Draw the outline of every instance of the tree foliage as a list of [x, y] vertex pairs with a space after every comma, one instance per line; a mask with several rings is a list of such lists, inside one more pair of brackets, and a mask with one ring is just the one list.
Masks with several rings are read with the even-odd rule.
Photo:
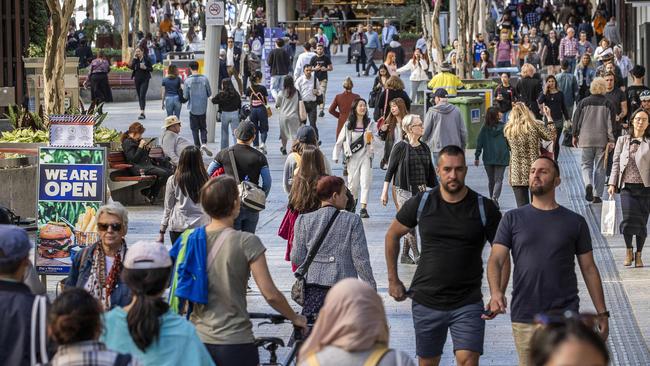
[[46, 32], [49, 19], [49, 15], [47, 6], [45, 0], [30, 0], [28, 9], [29, 25], [29, 43], [34, 45], [44, 51], [47, 38], [47, 32]]

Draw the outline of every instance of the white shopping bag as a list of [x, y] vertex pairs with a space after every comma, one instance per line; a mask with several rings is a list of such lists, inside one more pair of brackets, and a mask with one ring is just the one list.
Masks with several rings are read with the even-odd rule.
[[601, 234], [605, 236], [613, 236], [614, 234], [616, 223], [616, 207], [615, 200], [606, 200], [602, 202], [601, 221]]

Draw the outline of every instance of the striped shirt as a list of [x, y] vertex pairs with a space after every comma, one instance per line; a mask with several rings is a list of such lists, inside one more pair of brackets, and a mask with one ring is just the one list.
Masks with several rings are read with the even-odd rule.
[[[85, 341], [69, 345], [59, 346], [56, 354], [51, 363], [52, 366], [113, 366], [119, 354], [118, 352], [108, 350], [103, 343], [95, 341]], [[137, 360], [132, 359], [127, 365], [132, 366], [139, 366], [140, 364]]]

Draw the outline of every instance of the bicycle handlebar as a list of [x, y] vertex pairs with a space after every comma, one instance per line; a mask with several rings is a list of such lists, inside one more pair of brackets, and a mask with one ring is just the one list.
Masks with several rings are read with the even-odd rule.
[[281, 324], [290, 321], [285, 317], [283, 316], [278, 314], [262, 313], [249, 313], [250, 320], [251, 319], [264, 319], [268, 320], [273, 324]]

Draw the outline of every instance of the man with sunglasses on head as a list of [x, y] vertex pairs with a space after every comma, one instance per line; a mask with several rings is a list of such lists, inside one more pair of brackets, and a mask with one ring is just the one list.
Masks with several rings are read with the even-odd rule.
[[483, 319], [493, 319], [497, 314], [505, 313], [507, 306], [505, 291], [510, 274], [502, 270], [508, 262], [511, 250], [514, 269], [511, 308], [512, 328], [520, 366], [528, 365], [531, 338], [536, 328], [534, 323], [535, 315], [550, 312], [579, 311], [579, 295], [575, 265], [576, 257], [589, 293], [598, 315], [598, 328], [602, 338], [607, 339], [609, 313], [606, 307], [600, 275], [594, 260], [591, 239], [588, 224], [582, 216], [558, 204], [555, 198], [555, 190], [561, 183], [559, 165], [551, 159], [542, 156], [532, 164], [529, 174], [530, 191], [533, 197], [532, 203], [507, 212], [499, 225], [488, 263], [487, 274], [491, 295]]

